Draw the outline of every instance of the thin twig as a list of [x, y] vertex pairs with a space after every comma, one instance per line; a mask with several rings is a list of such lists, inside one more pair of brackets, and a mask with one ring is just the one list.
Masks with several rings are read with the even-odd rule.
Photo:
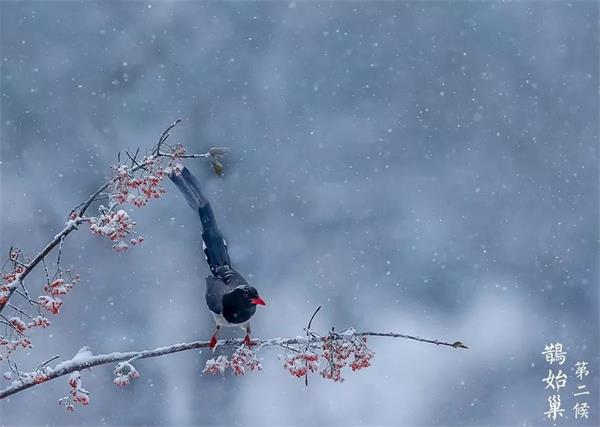
[[321, 309], [321, 305], [320, 307], [319, 305], [311, 317], [308, 324], [307, 329], [310, 330], [312, 322], [316, 315], [319, 311]]
[[36, 301], [30, 298], [30, 297], [28, 293], [24, 293], [20, 290], [18, 288], [15, 292], [25, 299], [33, 306], [39, 306], [39, 303]]
[[11, 362], [11, 361], [10, 357], [7, 357], [7, 362], [11, 371], [11, 372], [15, 373], [21, 380], [21, 375], [19, 370], [18, 369], [16, 362]]
[[156, 146], [156, 149], [152, 151], [154, 151], [156, 155], [160, 156], [161, 154], [160, 149], [162, 144], [168, 139], [170, 135], [169, 132], [183, 120], [179, 119], [178, 119], [172, 123], [163, 132], [160, 137]]
[[46, 365], [52, 361], [57, 359], [61, 356], [60, 355], [56, 355], [39, 364], [36, 370], [39, 370]]
[[[59, 270], [60, 272], [60, 264], [62, 255], [62, 251], [64, 242], [64, 236], [63, 236], [60, 241], [58, 251], [57, 259], [56, 263], [57, 269], [57, 274]], [[55, 275], [56, 277], [56, 274]]]
[[44, 269], [46, 277], [47, 285], [50, 285], [51, 282], [50, 281], [49, 273], [46, 262], [45, 263], [45, 258], [42, 258], [42, 262]]
[[[22, 292], [22, 293], [28, 301], [32, 301], [32, 300], [24, 284], [23, 280], [20, 280], [19, 282]], [[19, 293], [21, 293], [20, 291]], [[30, 303], [31, 305], [31, 302]]]
[[138, 163], [136, 159], [137, 156], [139, 151], [139, 147], [134, 156], [131, 156], [127, 151], [125, 152], [127, 156], [128, 156], [132, 163], [132, 167], [137, 166], [141, 167], [141, 168], [146, 170], [146, 168]]
[[408, 339], [431, 344], [447, 346], [455, 348], [462, 348], [467, 349], [469, 348], [460, 341], [456, 341], [452, 343], [436, 340], [432, 340], [409, 335], [394, 333], [365, 332], [357, 335], [368, 336], [377, 336], [386, 337], [401, 338]]
[[[203, 153], [201, 154], [185, 154], [177, 155], [178, 158], [208, 158], [212, 157], [210, 153]], [[167, 153], [161, 152], [157, 154], [162, 157], [170, 157], [171, 155]]]
[[[317, 336], [311, 331], [311, 325], [314, 318], [321, 308], [321, 306], [318, 306], [314, 313], [312, 315], [310, 319], [306, 328], [305, 328], [307, 335], [307, 337], [313, 336], [313, 337]], [[305, 386], [308, 387], [308, 372], [305, 376]]]
[[7, 303], [8, 306], [18, 312], [30, 319], [32, 319], [32, 316], [25, 312], [19, 308], [9, 303]]

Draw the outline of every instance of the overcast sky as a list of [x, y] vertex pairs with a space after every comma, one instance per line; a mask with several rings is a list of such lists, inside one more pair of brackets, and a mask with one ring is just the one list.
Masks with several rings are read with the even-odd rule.
[[[402, 340], [372, 339], [373, 366], [334, 385], [315, 376], [308, 387], [284, 371], [276, 349], [262, 351], [264, 371], [241, 378], [201, 376], [208, 353], [189, 352], [135, 363], [141, 377], [123, 391], [113, 386], [111, 365], [83, 373], [83, 386], [91, 392], [91, 405], [68, 414], [56, 402], [69, 391], [65, 377], [0, 401], [0, 425], [450, 425], [463, 426], [550, 425], [544, 417], [550, 392], [543, 387], [548, 368], [541, 353], [548, 342], [562, 342], [567, 352], [568, 385], [561, 394], [566, 412], [559, 425], [572, 425], [577, 381], [571, 369], [578, 360], [589, 361], [590, 418], [575, 425], [599, 424], [598, 221], [598, 5], [594, 2], [452, 2], [16, 2], [1, 2], [1, 250], [14, 245], [33, 255], [61, 228], [69, 211], [104, 182], [120, 151], [150, 148], [169, 122], [184, 119], [171, 138], [198, 153], [214, 145], [230, 147], [223, 178], [216, 178], [205, 161], [186, 162], [202, 182], [230, 248], [232, 261], [269, 303], [252, 319], [255, 337], [297, 336], [317, 306], [323, 306], [313, 325], [323, 333], [332, 326], [407, 333], [435, 339], [464, 341], [471, 349], [461, 351]], [[130, 211], [146, 240], [143, 246], [118, 255], [85, 228], [69, 237], [62, 256], [83, 277], [49, 331], [33, 334], [35, 348], [18, 358], [21, 369], [31, 369], [54, 353], [68, 359], [86, 344], [96, 353], [142, 349], [211, 337], [214, 323], [204, 303], [204, 277], [209, 273], [200, 249], [200, 222], [169, 182], [165, 196], [143, 209]], [[43, 273], [26, 283], [34, 295], [41, 293]]]

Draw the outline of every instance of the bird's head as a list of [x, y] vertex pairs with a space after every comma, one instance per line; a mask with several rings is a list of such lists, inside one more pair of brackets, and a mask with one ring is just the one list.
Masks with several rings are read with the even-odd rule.
[[240, 301], [243, 305], [248, 307], [250, 306], [263, 305], [267, 305], [264, 301], [259, 295], [257, 289], [250, 285], [243, 285], [237, 287], [230, 293], [236, 300]]
[[246, 284], [237, 287], [230, 292], [224, 295], [223, 300], [223, 314], [227, 320], [233, 323], [240, 323], [246, 321], [254, 314], [257, 305], [267, 305], [261, 297], [260, 297], [256, 288]]

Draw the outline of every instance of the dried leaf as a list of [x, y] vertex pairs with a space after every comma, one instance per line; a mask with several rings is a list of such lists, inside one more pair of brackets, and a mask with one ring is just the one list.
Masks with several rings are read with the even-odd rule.
[[212, 165], [214, 171], [216, 175], [220, 177], [223, 175], [224, 167], [218, 160], [213, 160]]

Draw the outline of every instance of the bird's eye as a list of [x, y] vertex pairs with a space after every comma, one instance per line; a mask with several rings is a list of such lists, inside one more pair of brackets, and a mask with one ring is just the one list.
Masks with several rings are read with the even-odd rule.
[[249, 296], [248, 292], [244, 292], [244, 296], [243, 294], [244, 298], [248, 298], [248, 294]]

